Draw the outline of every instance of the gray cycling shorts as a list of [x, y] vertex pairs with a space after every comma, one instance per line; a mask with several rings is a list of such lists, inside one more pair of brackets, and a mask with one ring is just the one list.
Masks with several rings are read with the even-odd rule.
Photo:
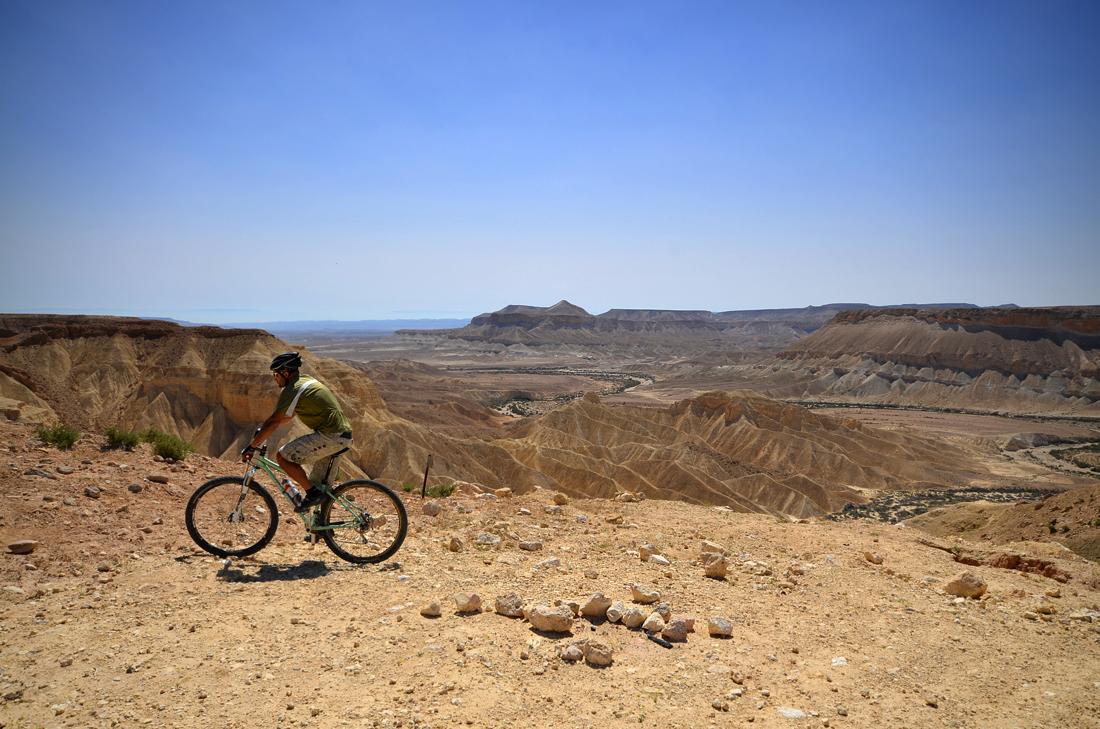
[[336, 455], [341, 451], [350, 447], [352, 443], [351, 434], [327, 434], [315, 432], [300, 437], [286, 443], [279, 449], [279, 453], [286, 459], [298, 464], [313, 463], [309, 476], [312, 485], [316, 485], [322, 482], [333, 483], [338, 477], [338, 467], [342, 454]]

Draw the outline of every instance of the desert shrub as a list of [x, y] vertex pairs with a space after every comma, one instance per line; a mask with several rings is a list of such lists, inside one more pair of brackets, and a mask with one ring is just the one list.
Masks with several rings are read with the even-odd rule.
[[402, 490], [406, 493], [411, 493], [417, 488], [416, 484], [408, 483], [402, 484]]
[[67, 450], [71, 448], [79, 438], [81, 433], [75, 429], [60, 423], [53, 426], [39, 426], [36, 432], [37, 437], [44, 443], [54, 446], [62, 450]]
[[167, 459], [182, 461], [195, 450], [193, 446], [176, 436], [152, 428], [148, 428], [139, 433], [139, 438], [143, 441], [151, 444], [155, 454]]
[[455, 486], [453, 482], [448, 484], [442, 484], [434, 486], [429, 486], [426, 491], [427, 495], [434, 498], [443, 498], [448, 497], [455, 491]]
[[107, 447], [110, 449], [124, 449], [131, 452], [139, 443], [142, 440], [137, 432], [129, 431], [118, 428], [112, 427], [106, 430], [105, 435], [107, 439]]

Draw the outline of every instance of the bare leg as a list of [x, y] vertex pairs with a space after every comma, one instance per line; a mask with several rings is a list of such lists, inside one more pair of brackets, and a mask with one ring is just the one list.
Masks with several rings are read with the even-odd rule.
[[303, 467], [300, 465], [285, 458], [281, 452], [276, 452], [276, 459], [279, 464], [287, 474], [298, 486], [302, 490], [303, 495], [308, 493], [312, 485]]

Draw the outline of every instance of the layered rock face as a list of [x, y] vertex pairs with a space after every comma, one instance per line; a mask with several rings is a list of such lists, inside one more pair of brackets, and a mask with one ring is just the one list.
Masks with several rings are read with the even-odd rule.
[[[509, 345], [518, 344], [533, 346], [563, 344], [588, 345], [637, 345], [640, 341], [660, 345], [703, 345], [717, 347], [751, 344], [755, 346], [774, 347], [783, 346], [819, 328], [841, 312], [874, 309], [869, 304], [841, 303], [792, 309], [755, 310], [714, 312], [698, 310], [612, 309], [596, 316], [564, 300], [550, 307], [511, 305], [498, 311], [477, 316], [464, 328], [431, 332], [403, 330], [397, 333], [419, 337], [433, 335], [471, 341]], [[969, 306], [964, 304], [931, 304], [930, 307]]]
[[915, 436], [865, 428], [855, 421], [841, 421], [749, 393], [708, 393], [662, 409], [605, 405], [587, 397], [523, 425], [510, 440], [497, 440], [519, 461], [552, 479], [556, 488], [575, 494], [613, 498], [618, 490], [639, 491], [652, 497], [731, 506], [739, 510], [806, 516], [832, 511], [851, 501], [862, 501], [861, 489], [905, 488], [914, 482], [952, 484], [964, 482], [970, 474], [965, 453]]
[[[278, 393], [268, 369], [271, 357], [289, 346], [261, 330], [184, 327], [167, 322], [105, 317], [58, 317], [31, 315], [2, 315], [0, 321], [0, 407], [9, 419], [37, 422], [60, 420], [87, 429], [154, 427], [189, 440], [203, 453], [222, 456], [237, 447], [256, 425], [270, 414]], [[330, 361], [316, 359], [305, 353], [306, 367], [331, 385], [349, 407], [354, 420], [376, 424], [389, 418], [379, 395], [369, 380], [352, 368]]]
[[774, 394], [849, 398], [872, 402], [1036, 411], [1100, 412], [1100, 307], [1058, 307], [1039, 309], [996, 309], [931, 311], [907, 309], [840, 313], [830, 324], [780, 353], [772, 376], [787, 376], [793, 383]]

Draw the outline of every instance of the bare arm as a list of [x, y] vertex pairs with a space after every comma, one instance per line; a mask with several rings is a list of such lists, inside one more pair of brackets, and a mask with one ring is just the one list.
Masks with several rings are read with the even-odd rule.
[[242, 455], [242, 459], [246, 461], [250, 460], [251, 454], [247, 449], [256, 448], [260, 444], [267, 440], [274, 432], [287, 422], [292, 419], [283, 412], [278, 410], [272, 413], [257, 430], [249, 443], [248, 447]]

